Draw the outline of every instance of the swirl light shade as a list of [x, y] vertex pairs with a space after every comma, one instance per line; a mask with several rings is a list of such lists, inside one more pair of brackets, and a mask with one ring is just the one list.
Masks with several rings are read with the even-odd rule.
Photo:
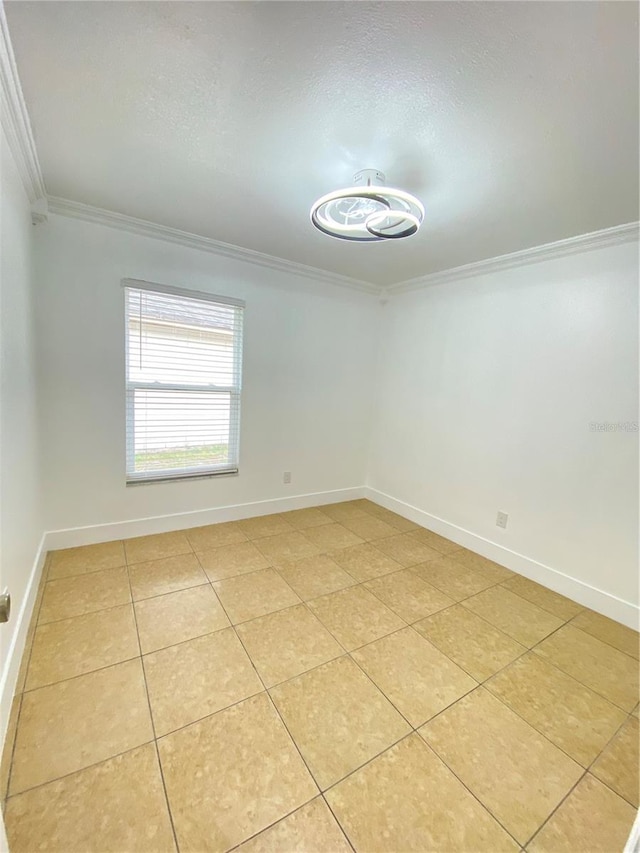
[[416, 197], [405, 191], [385, 186], [385, 175], [376, 169], [365, 169], [355, 174], [353, 186], [326, 194], [317, 200], [311, 208], [311, 223], [324, 233], [339, 239], [361, 242], [379, 242], [390, 239], [399, 239], [413, 235], [417, 232], [424, 218], [424, 207]]

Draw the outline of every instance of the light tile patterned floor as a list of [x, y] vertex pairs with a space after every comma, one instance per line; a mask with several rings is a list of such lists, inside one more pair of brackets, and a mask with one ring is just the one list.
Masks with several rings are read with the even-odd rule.
[[171, 533], [54, 552], [48, 558], [20, 675], [0, 776], [11, 853], [47, 850], [69, 853], [144, 853], [226, 851], [288, 853], [525, 851], [622, 851], [638, 806], [638, 634], [368, 501], [362, 500]]

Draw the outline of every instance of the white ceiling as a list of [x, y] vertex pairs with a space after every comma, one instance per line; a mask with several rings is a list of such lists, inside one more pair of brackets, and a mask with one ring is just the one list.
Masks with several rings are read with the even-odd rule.
[[[33, 2], [9, 0], [5, 9], [48, 193], [159, 223], [378, 284], [386, 284], [638, 219], [638, 5], [630, 2]], [[426, 219], [418, 236], [403, 241], [359, 245], [336, 241], [313, 230], [307, 216], [315, 197], [350, 183], [353, 171], [370, 166], [386, 171], [389, 183], [416, 193], [426, 205]]]

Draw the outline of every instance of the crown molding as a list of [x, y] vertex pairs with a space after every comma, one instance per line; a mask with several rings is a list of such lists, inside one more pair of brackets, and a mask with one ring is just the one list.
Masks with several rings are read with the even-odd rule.
[[592, 250], [604, 248], [638, 240], [640, 223], [633, 222], [515, 252], [406, 280], [388, 286], [387, 290], [390, 296], [415, 291], [432, 286], [497, 272], [550, 260], [562, 258]]
[[30, 202], [45, 198], [46, 192], [30, 122], [19, 78], [8, 27], [4, 6], [0, 2], [0, 93], [1, 97], [0, 114], [1, 124]]
[[209, 238], [89, 205], [57, 197], [48, 196], [48, 213], [82, 220], [211, 253], [215, 255], [338, 286], [352, 289], [378, 296], [382, 288], [372, 283], [329, 272], [321, 269], [276, 257]]

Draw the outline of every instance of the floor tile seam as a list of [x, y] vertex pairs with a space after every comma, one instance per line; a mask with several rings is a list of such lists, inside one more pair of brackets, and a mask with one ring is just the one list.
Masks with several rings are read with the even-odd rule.
[[168, 815], [175, 846], [175, 850], [179, 853], [180, 849], [177, 836], [177, 832], [172, 811], [167, 789], [163, 766], [161, 761], [158, 743], [157, 739], [154, 739], [153, 744], [156, 756], [160, 778]]
[[273, 533], [265, 535], [255, 536], [252, 537], [247, 534], [245, 534], [247, 541], [254, 543], [267, 539], [271, 539], [277, 536], [289, 535], [293, 533], [303, 533], [303, 529], [298, 529], [293, 527], [288, 521], [289, 529], [282, 531], [278, 533]]
[[300, 810], [316, 800], [322, 798], [322, 793], [317, 793], [310, 799], [270, 823], [266, 826], [258, 830], [231, 847], [223, 849], [222, 853], [233, 853], [241, 848], [243, 844], [247, 843], [254, 840], [263, 833], [266, 832], [274, 827], [282, 821], [290, 817]]
[[132, 600], [116, 604], [111, 604], [105, 607], [102, 607], [96, 610], [91, 610], [84, 613], [78, 613], [63, 618], [35, 624], [33, 639], [39, 630], [50, 625], [59, 625], [63, 622], [71, 622], [85, 617], [92, 616], [98, 613], [103, 613], [109, 610], [125, 607], [131, 607], [136, 603]]
[[153, 740], [158, 743], [190, 727], [201, 723], [243, 703], [244, 702], [268, 692], [263, 688], [261, 688], [220, 708], [202, 715], [166, 732], [157, 733]]
[[627, 724], [631, 714], [629, 714], [626, 719], [622, 722], [611, 736], [597, 756], [592, 760], [587, 769], [587, 772], [591, 773], [596, 779], [628, 803], [635, 809], [638, 810], [639, 806], [633, 804], [623, 795], [614, 790], [608, 783], [603, 780], [593, 772], [594, 766], [602, 756], [609, 748], [620, 734], [622, 730]]
[[[35, 636], [40, 623], [40, 615], [47, 583], [46, 578], [46, 573], [50, 565], [50, 551], [46, 557], [42, 576], [39, 583], [36, 595], [36, 602], [37, 606], [31, 616], [27, 630], [27, 637], [31, 634], [29, 645], [24, 649], [23, 654], [27, 653], [27, 658], [24, 683], [20, 692], [24, 692], [24, 685], [27, 679], [32, 655]], [[20, 663], [23, 663], [22, 658]]]
[[343, 650], [342, 652], [334, 657], [306, 669], [278, 682], [268, 686], [265, 684], [265, 690], [270, 693], [275, 690], [284, 686], [295, 680], [307, 675], [323, 667], [349, 656], [349, 652]]
[[[393, 571], [401, 570], [403, 568], [396, 560], [381, 549], [377, 547], [377, 542], [383, 541], [383, 539], [376, 540], [366, 540], [358, 545], [353, 545], [340, 548], [333, 548], [328, 552], [329, 556], [337, 552], [348, 550], [351, 548], [360, 547], [363, 545], [367, 545], [374, 548], [381, 556], [391, 560], [398, 566], [398, 569]], [[393, 537], [385, 537], [389, 539]], [[378, 575], [379, 577], [383, 575]]]
[[590, 767], [587, 771], [587, 774], [592, 776], [601, 784], [607, 788], [618, 797], [621, 799], [637, 812], [639, 810], [639, 806], [630, 801], [626, 796], [613, 788], [610, 783], [602, 779], [594, 773]]
[[[580, 633], [592, 640], [596, 640], [603, 645], [624, 656], [639, 666], [640, 666], [640, 661], [632, 655], [630, 655], [620, 649], [616, 646], [613, 646], [605, 640], [601, 640], [600, 637], [597, 637], [577, 625], [571, 625], [574, 631], [580, 631]], [[561, 626], [564, 628], [570, 623], [568, 622]], [[573, 618], [569, 621], [572, 622]]]
[[[422, 640], [426, 642], [430, 646], [437, 652], [445, 657], [448, 661], [454, 665], [474, 681], [476, 687], [484, 683], [487, 679], [480, 681], [471, 673], [447, 653], [441, 649], [431, 640], [416, 629], [415, 625], [428, 616], [423, 618], [413, 623], [407, 623], [406, 625], [391, 632], [347, 651], [347, 653], [351, 655], [355, 652], [359, 651], [382, 640], [408, 629], [412, 629], [415, 634]], [[501, 669], [503, 669], [510, 665], [512, 661]], [[524, 651], [521, 656], [527, 653]], [[490, 675], [488, 678], [494, 677]], [[474, 689], [475, 687], [468, 692]]]
[[[212, 582], [210, 580], [210, 585], [213, 592], [224, 614], [227, 619], [229, 624], [225, 628], [219, 630], [225, 630], [226, 628], [230, 628], [233, 630], [234, 634], [248, 659], [265, 693], [267, 689], [261, 675], [256, 666], [245, 645], [242, 640], [240, 635], [236, 628], [236, 626], [231, 620], [228, 612], [223, 603], [221, 599], [217, 594]], [[243, 697], [246, 699], [252, 697]], [[254, 693], [253, 695], [260, 695]], [[243, 624], [242, 622], [237, 624]], [[231, 707], [230, 705], [225, 707]]]
[[9, 766], [8, 770], [6, 787], [2, 801], [2, 813], [4, 814], [10, 795], [11, 783], [17, 738], [17, 735], [19, 728], [22, 709], [23, 693], [18, 694], [18, 704], [16, 724], [12, 742], [10, 748]]
[[141, 748], [155, 743], [155, 738], [151, 738], [133, 746], [121, 751], [100, 759], [91, 763], [45, 781], [8, 795], [6, 798], [6, 802], [15, 798], [20, 797], [33, 791], [47, 786], [81, 773], [85, 771], [132, 752]]
[[377, 692], [378, 691], [391, 706], [400, 716], [405, 723], [409, 726], [410, 730], [415, 731], [416, 727], [411, 722], [404, 714], [397, 705], [375, 681], [372, 677], [353, 656], [350, 652], [348, 656], [361, 673], [362, 673], [374, 688]]
[[[322, 788], [314, 773], [312, 772], [302, 754], [301, 750], [289, 729], [273, 698], [267, 689], [270, 700], [274, 706], [284, 725], [289, 736], [293, 741], [313, 780], [318, 789], [319, 793], [323, 795], [332, 788], [374, 760], [406, 738], [414, 734], [414, 730], [410, 726], [410, 730], [394, 740], [385, 746], [364, 762], [350, 771], [335, 782], [325, 788]], [[344, 827], [343, 830], [346, 834]]]
[[550, 658], [539, 653], [541, 652], [536, 651], [539, 646], [548, 639], [563, 628], [566, 627], [566, 623], [560, 626], [532, 646], [529, 651], [534, 652], [544, 661], [550, 664], [565, 675], [571, 678], [579, 684], [602, 698], [621, 711], [626, 714], [632, 713], [633, 707], [630, 711], [619, 705], [610, 698], [601, 693], [561, 667], [560, 665]]
[[[440, 755], [431, 744], [427, 742], [418, 729], [423, 727], [426, 723], [422, 723], [417, 727], [411, 727], [411, 730], [397, 740], [387, 746], [375, 755], [362, 764], [355, 768], [337, 781], [325, 789], [321, 788], [314, 775], [309, 768], [309, 767], [301, 752], [297, 742], [291, 733], [276, 704], [270, 694], [270, 690], [274, 688], [265, 688], [265, 690], [251, 695], [255, 696], [259, 695], [263, 692], [265, 692], [270, 700], [283, 724], [287, 733], [293, 742], [297, 752], [299, 753], [304, 764], [322, 796], [323, 796], [332, 788], [339, 784], [352, 775], [379, 757], [385, 752], [395, 746], [403, 740], [413, 734], [418, 734], [428, 747], [434, 751], [438, 758], [458, 780], [472, 795], [482, 806], [510, 836], [516, 840], [514, 836], [509, 832], [486, 804], [472, 791], [449, 765], [444, 757]], [[249, 696], [242, 699], [216, 711], [203, 717], [186, 724], [186, 725], [174, 730], [171, 732], [162, 735], [156, 739], [156, 743], [163, 738], [168, 737], [176, 732], [209, 718], [215, 716], [232, 707], [248, 700], [252, 696]], [[573, 790], [590, 770], [590, 768], [586, 769], [581, 765], [576, 762], [583, 772], [582, 772], [579, 778], [576, 782], [558, 804], [532, 836], [528, 840], [526, 844], [520, 845], [524, 848], [540, 830], [551, 816], [570, 794]], [[444, 709], [433, 716], [426, 722], [429, 722], [437, 717], [442, 713], [450, 708], [464, 697], [461, 696]], [[478, 686], [473, 688], [464, 695], [466, 696], [483, 685], [477, 685]], [[338, 819], [338, 822], [344, 833], [347, 834], [346, 830]], [[599, 779], [598, 779], [605, 787], [609, 787], [606, 783]], [[622, 796], [615, 791], [612, 792], [618, 796]], [[325, 664], [319, 664], [318, 667], [313, 668], [316, 669]], [[279, 684], [273, 686], [275, 687], [286, 682], [282, 682]], [[293, 676], [291, 680], [300, 676]], [[286, 815], [277, 820], [282, 820]], [[628, 802], [624, 797], [620, 798]], [[81, 771], [72, 771], [76, 773]], [[303, 675], [306, 673], [302, 673], [299, 675]], [[611, 739], [616, 736], [614, 734]], [[111, 758], [117, 756], [109, 756]], [[102, 759], [104, 761], [110, 759]], [[73, 774], [65, 774], [69, 776]], [[53, 782], [57, 780], [49, 780]], [[34, 786], [38, 788], [42, 786]], [[310, 798], [315, 800], [315, 797]], [[296, 807], [301, 809], [301, 806]], [[135, 749], [139, 747], [132, 747]], [[96, 762], [101, 764], [102, 762]], [[64, 778], [63, 776], [58, 778]], [[42, 784], [48, 784], [47, 782]], [[609, 790], [613, 790], [610, 787]], [[310, 672], [311, 670], [306, 671]], [[619, 731], [619, 728], [616, 733]], [[296, 811], [297, 809], [292, 810]], [[291, 814], [292, 812], [287, 813]], [[276, 824], [278, 821], [275, 821]], [[594, 761], [598, 759], [594, 759]]]
[[[561, 625], [552, 630], [554, 632], [569, 622], [573, 617], [566, 619], [531, 601], [505, 585], [507, 581], [499, 581], [486, 589], [493, 589], [497, 586], [502, 588], [507, 592], [515, 596], [527, 605], [536, 609], [544, 616], [550, 616], [561, 621]], [[475, 595], [480, 596], [487, 590], [483, 590]], [[515, 577], [523, 577], [525, 576], [513, 573]]]
[[[237, 540], [216, 545], [211, 545], [204, 547], [196, 547], [192, 541], [187, 531], [197, 529], [199, 528], [189, 528], [185, 531], [185, 535], [190, 545], [195, 553], [208, 551], [223, 547], [229, 547], [234, 545], [245, 544], [250, 541], [244, 532], [239, 528], [237, 532], [241, 534], [242, 538]], [[224, 524], [228, 523], [235, 524], [239, 522], [218, 522], [211, 525], [204, 525], [204, 527], [215, 527], [220, 524]]]
[[98, 672], [102, 672], [108, 669], [114, 668], [122, 664], [137, 660], [143, 656], [139, 654], [128, 657], [73, 675], [57, 679], [57, 680], [23, 690], [23, 695], [29, 695], [41, 690], [56, 686], [56, 685], [70, 682]]
[[263, 571], [269, 568], [275, 568], [271, 558], [267, 557], [260, 552], [259, 552], [262, 557], [269, 562], [269, 565], [258, 569], [252, 569], [249, 571], [240, 571], [239, 573], [225, 577], [226, 578], [212, 579], [209, 575], [200, 558], [205, 552], [201, 551], [202, 552], [194, 552], [198, 563], [201, 569], [204, 573], [207, 579], [207, 583], [212, 584], [246, 575], [255, 574], [256, 572]]
[[315, 775], [312, 771], [298, 743], [294, 737], [284, 717], [270, 693], [267, 688], [266, 693], [267, 697], [281, 724], [294, 747], [308, 774], [310, 779], [315, 787], [317, 792], [311, 799], [315, 799], [318, 794], [322, 794], [322, 789]]
[[[230, 617], [226, 607], [225, 607], [221, 597], [218, 594], [215, 588], [214, 584], [221, 581], [211, 581], [209, 578], [209, 585], [213, 591], [214, 595], [227, 619], [229, 624], [224, 627], [229, 627], [233, 628], [244, 649], [244, 645], [236, 630], [236, 625], [245, 624], [256, 620], [270, 614], [263, 614], [262, 616], [252, 617], [252, 619], [246, 620], [242, 622], [234, 623], [233, 622]], [[287, 607], [274, 611], [271, 613], [281, 612], [286, 609], [288, 609]], [[298, 606], [298, 603], [293, 605], [289, 605], [288, 607]], [[256, 571], [262, 571], [261, 569]], [[251, 661], [253, 665], [253, 660], [251, 660]]]
[[342, 824], [325, 796], [325, 792], [321, 792], [320, 796], [333, 817], [343, 836], [347, 844], [351, 849], [353, 853], [357, 853], [356, 849], [354, 845], [348, 835], [346, 829]]
[[[528, 654], [532, 653], [536, 653], [536, 658], [551, 666], [560, 673], [571, 680], [590, 693], [605, 701], [613, 708], [629, 717], [633, 715], [633, 711], [627, 711], [614, 703], [611, 699], [605, 696], [592, 688], [561, 668], [551, 660], [535, 652], [535, 646], [526, 650], [511, 661], [481, 682], [484, 685], [487, 681], [491, 680], [506, 669], [510, 667]], [[540, 643], [544, 642], [545, 637]]]
[[564, 803], [588, 774], [589, 770], [585, 769], [579, 778], [571, 787], [552, 810], [542, 823], [522, 846], [525, 848], [530, 844], [549, 822]]
[[[482, 619], [495, 629], [506, 635], [510, 639], [525, 647], [530, 650], [567, 625], [564, 622], [552, 630], [539, 640], [536, 640], [534, 644], [529, 646], [521, 640], [515, 637], [504, 629], [496, 625], [485, 616], [477, 612], [467, 605], [466, 602], [483, 593], [477, 593], [456, 603], [461, 604], [468, 611]], [[495, 584], [492, 588], [501, 584]], [[551, 616], [544, 611], [542, 612]]]
[[539, 728], [537, 724], [525, 718], [519, 711], [514, 708], [500, 696], [495, 693], [487, 686], [486, 681], [481, 684], [490, 694], [493, 698], [497, 700], [543, 738], [577, 765], [584, 770], [589, 769], [583, 762], [572, 755], [562, 746], [551, 739], [551, 737]]
[[213, 583], [205, 572], [206, 580], [193, 586], [172, 590], [142, 599], [134, 599], [131, 603], [135, 610], [137, 604], [142, 604], [142, 603], [178, 593], [185, 592], [189, 590], [196, 589], [201, 587], [210, 586], [217, 601], [220, 603], [219, 598], [212, 586]]
[[214, 630], [201, 633], [183, 640], [180, 640], [150, 651], [143, 651], [141, 655], [142, 658], [146, 658], [169, 649], [211, 636], [229, 629], [232, 624], [228, 624]]
[[[20, 694], [15, 729], [13, 735], [13, 741], [10, 748], [11, 752], [7, 777], [6, 791], [3, 800], [5, 807], [10, 794], [17, 739], [21, 720], [25, 687], [29, 673], [35, 636], [39, 622], [39, 618], [47, 582], [47, 576], [50, 569], [52, 558], [50, 550], [46, 556], [36, 595], [36, 602], [37, 606], [32, 614], [27, 630], [27, 639], [31, 632], [31, 638], [28, 647], [23, 650], [23, 656], [26, 652], [27, 658], [25, 669], [24, 680], [19, 690], [14, 695]], [[18, 675], [23, 662], [21, 658]]]
[[484, 802], [449, 764], [445, 758], [426, 738], [420, 731], [415, 732], [444, 766], [457, 780], [465, 789], [480, 805], [490, 816], [519, 847], [524, 850], [525, 844], [519, 841], [513, 833], [506, 827], [501, 819], [497, 817], [490, 807]]
[[[352, 579], [353, 583], [343, 587], [331, 591], [327, 593], [322, 593], [319, 595], [315, 595], [305, 599], [301, 594], [294, 591], [302, 601], [312, 600], [326, 594], [330, 594], [341, 591], [343, 589], [348, 589], [361, 583], [355, 578], [345, 569], [340, 566], [336, 562], [336, 566]], [[283, 574], [285, 567], [277, 565], [272, 566], [281, 578], [293, 589], [292, 585]], [[331, 556], [328, 554], [322, 554], [317, 556]]]
[[[488, 681], [509, 667], [528, 654], [531, 650], [523, 645], [523, 651], [514, 658], [494, 672], [485, 678], [481, 680], [478, 679], [471, 673], [460, 663], [458, 663], [454, 658], [449, 658], [469, 675], [477, 681], [479, 685], [483, 685]], [[508, 635], [504, 635], [509, 639], [513, 639]], [[490, 626], [499, 631], [501, 631], [494, 626]], [[448, 656], [447, 653], [439, 649], [444, 654]]]
[[[412, 729], [417, 733], [419, 728], [425, 725], [437, 716], [450, 708], [463, 698], [481, 686], [471, 675], [471, 677], [475, 684], [435, 714], [414, 726], [402, 712], [384, 690], [375, 680], [353, 656], [353, 652], [348, 652], [348, 654], [356, 665], [358, 666], [377, 689], [398, 712]], [[388, 635], [378, 639], [385, 639], [393, 635]], [[352, 651], [359, 651], [365, 646], [363, 646]], [[378, 641], [376, 640], [366, 645], [370, 645]]]
[[[125, 549], [125, 558], [127, 567], [129, 567], [146, 563], [155, 562], [162, 560], [182, 557], [195, 552], [191, 544], [187, 539], [187, 542], [189, 546], [189, 550], [182, 551], [178, 553], [166, 554], [161, 557], [158, 557], [150, 559], [129, 560], [126, 553], [126, 546]], [[166, 533], [181, 534], [187, 538], [183, 528], [182, 530], [168, 531]], [[165, 535], [165, 533], [160, 533], [156, 534], [147, 534], [150, 536], [158, 536]], [[125, 543], [131, 540], [123, 540]], [[130, 537], [134, 539], [138, 537]]]
[[467, 595], [464, 595], [460, 598], [454, 598], [450, 591], [441, 588], [434, 581], [423, 578], [420, 573], [416, 572], [416, 568], [433, 561], [423, 561], [423, 562], [408, 568], [408, 570], [415, 574], [427, 583], [434, 587], [435, 589], [453, 600], [454, 604], [456, 604], [480, 594], [485, 591], [501, 584], [501, 582], [489, 583], [488, 585], [478, 592]]
[[[506, 585], [514, 578], [510, 578], [504, 581], [498, 583], [508, 591], [530, 604], [537, 607], [548, 614], [562, 620], [564, 624], [568, 624], [576, 618], [581, 613], [588, 609], [568, 597], [556, 592], [550, 588], [543, 585], [539, 584], [543, 589], [558, 596], [566, 599], [580, 608], [579, 612], [569, 617], [560, 616], [559, 614], [542, 605], [530, 600], [519, 592]], [[515, 578], [523, 578], [527, 580], [532, 580], [524, 575], [518, 573], [514, 573]], [[538, 582], [531, 581], [533, 584]]]
[[98, 613], [101, 613], [112, 608], [120, 606], [130, 605], [134, 603], [132, 599], [127, 600], [129, 601], [124, 601], [119, 604], [110, 604], [104, 607], [100, 607], [70, 616], [67, 616], [61, 619], [49, 620], [45, 622], [38, 622], [36, 627], [39, 628], [45, 626], [57, 624], [72, 619], [82, 616], [86, 616]]
[[[343, 588], [304, 599], [305, 603], [316, 601], [321, 598], [327, 597], [344, 591], [353, 589], [357, 587], [363, 587], [376, 598], [380, 601], [383, 601], [365, 585], [370, 581], [360, 581], [354, 578], [354, 584]], [[395, 570], [394, 572], [379, 577], [386, 577], [396, 573]], [[392, 609], [383, 602], [388, 609]], [[405, 622], [404, 618], [402, 621]]]
[[442, 764], [455, 778], [480, 806], [503, 830], [520, 848], [524, 846], [517, 840], [513, 834], [493, 812], [465, 782], [447, 762], [443, 756], [438, 752], [432, 744], [430, 744], [421, 732], [416, 729], [416, 734], [426, 746]]
[[[300, 758], [304, 766], [319, 794], [323, 793], [303, 754], [301, 749], [296, 740], [293, 736], [280, 710], [261, 676], [242, 641], [242, 639], [236, 629], [236, 634], [242, 646], [250, 660], [263, 687], [267, 697], [272, 707]], [[310, 799], [315, 799], [315, 795]]]
[[[436, 610], [411, 622], [407, 620], [378, 594], [367, 586], [370, 581], [360, 582], [359, 586], [364, 586], [367, 591], [380, 601], [384, 606], [405, 623], [406, 626], [410, 626], [415, 623], [435, 614], [454, 605], [457, 602], [454, 602]], [[385, 578], [390, 577], [400, 572], [394, 572], [381, 576]], [[438, 593], [443, 594], [436, 587], [431, 587]], [[410, 567], [405, 568], [399, 571], [410, 571]], [[432, 585], [425, 581], [430, 587]], [[375, 578], [370, 580], [377, 580]]]
[[587, 770], [584, 765], [551, 740], [545, 733], [541, 731], [532, 723], [526, 719], [509, 705], [500, 697], [495, 694], [486, 687], [485, 682], [478, 684], [446, 708], [436, 714], [427, 721], [428, 724], [444, 713], [464, 698], [477, 690], [482, 689], [488, 692], [491, 697], [495, 699], [509, 711], [517, 717], [536, 733], [556, 749], [561, 752], [576, 765], [583, 770]]
[[564, 803], [571, 795], [578, 786], [587, 776], [591, 776], [610, 791], [632, 807], [637, 813], [638, 807], [631, 803], [624, 797], [612, 789], [608, 784], [604, 782], [592, 773], [591, 768], [597, 759], [588, 767], [578, 780], [548, 816], [543, 823], [527, 841], [523, 848], [527, 847], [542, 830]]
[[424, 636], [415, 626], [420, 622], [425, 620], [420, 619], [410, 625], [420, 636], [436, 648], [442, 654], [446, 657], [467, 675], [476, 681], [479, 686], [483, 684], [497, 674], [505, 669], [525, 655], [530, 650], [526, 649], [515, 658], [514, 658], [495, 672], [481, 680], [468, 669], [460, 662], [453, 657], [446, 651], [441, 648], [428, 637]]
[[622, 713], [627, 715], [631, 713], [627, 708], [620, 705], [608, 696], [582, 681], [575, 676], [564, 669], [557, 663], [553, 660], [540, 654], [534, 647], [530, 651], [534, 653], [544, 661], [552, 666], [566, 676], [575, 681], [583, 687], [595, 694], [613, 706]]
[[[631, 716], [631, 714], [628, 714], [628, 716]], [[524, 655], [526, 652], [523, 652]], [[596, 760], [595, 758], [594, 761]], [[587, 633], [586, 631], [585, 633]], [[541, 640], [540, 642], [542, 642]], [[579, 683], [581, 683], [580, 681]], [[495, 627], [495, 626], [494, 625], [494, 627]], [[498, 628], [498, 630], [499, 630], [499, 629]], [[528, 650], [527, 649], [527, 651], [528, 651]], [[510, 665], [510, 664], [509, 663], [509, 665]], [[586, 685], [585, 684], [585, 686], [586, 686]], [[589, 688], [588, 687], [588, 689], [589, 689]], [[595, 692], [595, 691], [594, 690], [594, 692]], [[387, 696], [387, 698], [388, 698], [388, 697]], [[604, 783], [603, 782], [603, 784], [604, 784]]]
[[[605, 640], [591, 633], [578, 625], [574, 625], [572, 624], [578, 616], [585, 612], [590, 612], [589, 608], [584, 607], [582, 611], [572, 617], [564, 624], [571, 625], [575, 630], [579, 630], [583, 633], [599, 641], [613, 649], [625, 655], [635, 662], [640, 666], [640, 659], [634, 656], [614, 645], [607, 640]], [[639, 637], [639, 646], [640, 644], [640, 635]], [[598, 611], [590, 611], [596, 613]], [[630, 628], [629, 628], [629, 630], [635, 630]]]
[[[390, 612], [404, 623], [400, 628], [394, 628], [393, 630], [378, 637], [373, 640], [369, 641], [361, 646], [357, 646], [352, 649], [348, 649], [338, 638], [334, 632], [324, 621], [319, 614], [315, 613], [315, 612], [309, 605], [309, 601], [314, 601], [318, 599], [311, 599], [303, 603], [308, 607], [308, 608], [313, 615], [318, 619], [328, 632], [329, 632], [345, 651], [347, 653], [357, 650], [363, 646], [389, 635], [390, 634], [409, 627], [409, 623], [407, 623], [393, 611]], [[358, 584], [355, 586], [362, 586], [365, 584]], [[383, 602], [379, 602], [389, 609]], [[350, 587], [347, 589], [352, 589], [356, 587]], [[323, 597], [322, 595], [317, 598]]]
[[342, 650], [343, 654], [347, 654], [350, 652], [339, 639], [335, 635], [331, 630], [314, 610], [309, 606], [308, 601], [304, 601], [303, 605], [307, 610], [320, 624], [334, 640]]
[[[143, 681], [151, 725], [153, 740], [153, 744], [156, 755], [165, 802], [173, 836], [176, 851], [179, 851], [177, 835], [166, 786], [162, 764], [160, 758], [156, 727], [152, 707], [143, 656], [136, 610], [133, 605], [134, 623], [140, 656]], [[129, 570], [127, 566], [127, 575], [130, 591], [132, 595], [131, 580]]]
[[75, 578], [83, 577], [107, 571], [111, 571], [117, 569], [127, 568], [126, 562], [117, 566], [110, 566], [76, 572], [73, 572], [69, 574], [58, 577], [47, 577], [47, 583]]
[[[278, 536], [289, 535], [293, 533], [297, 533], [312, 547], [317, 549], [318, 547], [314, 542], [305, 535], [303, 531], [297, 531], [292, 529], [292, 530], [285, 533], [275, 534], [271, 536], [261, 537], [256, 539], [250, 540], [254, 545], [267, 560], [273, 560], [270, 556], [264, 552], [259, 543], [264, 542]], [[316, 556], [316, 554], [308, 556]]]

